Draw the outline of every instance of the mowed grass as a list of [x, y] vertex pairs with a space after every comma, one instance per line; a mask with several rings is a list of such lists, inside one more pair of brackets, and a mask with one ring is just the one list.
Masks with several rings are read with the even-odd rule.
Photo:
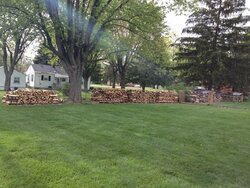
[[0, 104], [0, 187], [29, 187], [34, 188], [43, 187], [109, 187], [141, 187], [145, 188], [176, 187], [250, 187], [250, 109], [232, 109], [211, 106], [189, 105], [139, 105], [131, 104], [115, 105], [97, 104], [41, 106], [6, 106]]

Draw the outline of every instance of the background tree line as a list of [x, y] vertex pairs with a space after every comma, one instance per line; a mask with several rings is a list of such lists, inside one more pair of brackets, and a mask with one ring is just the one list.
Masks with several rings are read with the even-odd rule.
[[[0, 0], [1, 15], [0, 32], [2, 61], [5, 67], [6, 77], [6, 90], [8, 90], [8, 81], [13, 69], [20, 60], [26, 47], [35, 39], [40, 42], [40, 48], [34, 63], [59, 64], [63, 67], [69, 76], [70, 82], [70, 90], [69, 95], [72, 102], [81, 102], [81, 83], [82, 77], [86, 80], [91, 77], [98, 82], [110, 79], [114, 88], [118, 82], [121, 88], [125, 88], [127, 82], [139, 83], [144, 90], [146, 86], [158, 87], [166, 85], [180, 79], [188, 83], [196, 83], [205, 85], [209, 89], [218, 87], [222, 85], [229, 85], [240, 91], [247, 91], [249, 87], [249, 29], [246, 25], [250, 18], [244, 14], [245, 6], [245, 0], [194, 0], [170, 1], [164, 6], [154, 1], [139, 0], [52, 0], [26, 0], [12, 0], [8, 1]], [[182, 31], [189, 35], [183, 35], [175, 46], [174, 51], [171, 46], [170, 34], [164, 20], [166, 11], [175, 10], [179, 12], [190, 9], [194, 11], [187, 20], [188, 27]], [[173, 70], [173, 52], [175, 52], [175, 62], [176, 66]]]

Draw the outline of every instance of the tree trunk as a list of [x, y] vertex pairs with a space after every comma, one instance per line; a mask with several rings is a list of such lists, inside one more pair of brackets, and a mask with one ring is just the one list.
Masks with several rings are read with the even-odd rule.
[[142, 90], [144, 93], [145, 91], [145, 87], [147, 87], [143, 84], [142, 86], [141, 84]]
[[213, 86], [213, 82], [214, 81], [210, 80], [207, 87], [208, 87], [208, 90], [211, 91]]
[[117, 71], [114, 66], [113, 68], [112, 66], [112, 88], [114, 89], [116, 86], [116, 77]]
[[69, 100], [74, 103], [80, 103], [82, 102], [81, 91], [82, 76], [82, 72], [79, 70], [75, 70], [69, 73], [70, 87], [69, 96]]
[[115, 89], [116, 87], [116, 79], [117, 78], [113, 77], [112, 82], [112, 88]]
[[126, 72], [124, 68], [120, 73], [120, 79], [121, 79], [120, 83], [121, 89], [125, 89], [126, 83], [126, 79], [125, 81], [126, 77]]
[[10, 91], [11, 89], [11, 75], [12, 75], [10, 71], [9, 70], [6, 74], [5, 72], [5, 81], [4, 90], [6, 91]]
[[89, 84], [89, 77], [87, 76], [83, 76], [84, 82], [84, 92], [88, 92], [89, 88], [88, 86], [89, 86], [88, 82]]
[[10, 66], [8, 66], [7, 59], [8, 58], [7, 47], [6, 40], [3, 44], [2, 51], [3, 49], [3, 59], [4, 69], [5, 79], [4, 90], [6, 91], [10, 91], [11, 89], [11, 77], [13, 73], [14, 69], [15, 63], [12, 58], [12, 55], [10, 58]]

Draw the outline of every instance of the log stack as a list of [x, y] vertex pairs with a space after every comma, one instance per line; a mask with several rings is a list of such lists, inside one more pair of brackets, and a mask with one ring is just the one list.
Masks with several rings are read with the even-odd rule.
[[129, 90], [109, 89], [96, 89], [92, 91], [92, 95], [91, 100], [95, 102], [104, 103], [174, 103], [178, 102], [178, 96], [176, 92], [174, 91], [162, 91], [156, 92], [150, 91], [144, 92], [137, 90]]
[[33, 90], [28, 89], [24, 90], [20, 90], [10, 91], [6, 93], [2, 99], [2, 102], [6, 104], [13, 105], [24, 105], [43, 104], [58, 104], [62, 102], [63, 102], [62, 99], [59, 98], [54, 91], [48, 90]]
[[178, 101], [178, 96], [176, 92], [174, 91], [162, 91], [155, 93], [157, 94], [156, 103], [177, 103]]
[[226, 94], [221, 94], [222, 101], [227, 102], [243, 102], [244, 97], [243, 94], [244, 93], [232, 92], [234, 93]]
[[200, 95], [201, 94], [192, 93], [188, 95], [187, 96], [187, 102], [196, 103], [208, 103], [208, 94]]
[[223, 94], [229, 94], [233, 92], [233, 88], [229, 86], [222, 86], [219, 88], [219, 92]]
[[108, 89], [102, 90], [104, 89], [94, 89], [92, 93], [91, 100], [96, 102], [103, 103], [127, 103], [128, 101], [128, 95], [127, 95], [125, 90], [121, 90], [113, 89], [115, 90]]
[[137, 90], [133, 90], [135, 91], [129, 91], [128, 94], [129, 102], [132, 103], [156, 103], [156, 93], [154, 92], [144, 92]]

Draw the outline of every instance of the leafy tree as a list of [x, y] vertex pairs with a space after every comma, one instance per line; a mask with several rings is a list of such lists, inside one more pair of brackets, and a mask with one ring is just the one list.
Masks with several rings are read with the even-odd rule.
[[[134, 5], [136, 5], [138, 11], [141, 7], [141, 2], [133, 0], [66, 0], [28, 0], [33, 7], [30, 7], [28, 11], [22, 1], [11, 5], [7, 2], [4, 2], [1, 6], [10, 7], [21, 12], [29, 17], [31, 22], [35, 24], [40, 31], [45, 41], [45, 46], [51, 50], [57, 56], [58, 56], [63, 67], [69, 76], [70, 82], [70, 86], [69, 99], [73, 102], [78, 103], [82, 101], [81, 92], [81, 82], [84, 69], [84, 64], [89, 61], [90, 57], [96, 50], [105, 33], [107, 33], [112, 27], [119, 27], [119, 22], [129, 22], [131, 18], [136, 16], [134, 9]], [[134, 12], [134, 14], [125, 14], [125, 12]]]
[[166, 9], [168, 12], [173, 11], [177, 13], [178, 14], [182, 14], [188, 11], [192, 11], [196, 9], [198, 5], [199, 0], [170, 0], [166, 1], [162, 1], [164, 2], [161, 4], [165, 5]]
[[24, 14], [29, 19], [31, 23], [35, 24], [38, 29], [44, 38], [46, 47], [50, 49], [57, 56], [58, 56], [62, 65], [68, 74], [70, 79], [70, 90], [69, 94], [71, 102], [81, 102], [81, 79], [85, 63], [89, 61], [89, 57], [96, 49], [105, 34], [110, 32], [112, 28], [118, 28], [133, 27], [132, 31], [138, 30], [142, 26], [146, 24], [144, 17], [153, 18], [155, 12], [147, 12], [147, 8], [145, 8], [145, 4], [152, 4], [153, 1], [148, 2], [144, 0], [79, 0], [25, 0], [13, 0], [7, 1], [0, 2], [0, 6], [8, 7], [19, 13]]
[[112, 88], [116, 88], [116, 83], [117, 83], [119, 78], [117, 77], [118, 73], [118, 70], [116, 65], [114, 61], [110, 60], [104, 67], [103, 83], [107, 83], [109, 82], [112, 87]]
[[0, 15], [1, 19], [0, 24], [0, 44], [2, 51], [2, 62], [4, 67], [5, 79], [5, 84], [4, 89], [7, 91], [11, 89], [10, 87], [11, 83], [11, 77], [13, 73], [15, 67], [22, 57], [28, 45], [33, 41], [36, 34], [34, 29], [30, 23], [23, 17], [18, 15], [10, 9], [5, 9], [1, 8], [1, 12]]
[[151, 41], [144, 41], [141, 47], [138, 52], [138, 57], [137, 55], [136, 61], [134, 61], [131, 69], [129, 69], [129, 74], [128, 78], [129, 82], [139, 83], [144, 91], [146, 86], [153, 86], [151, 87], [160, 86], [165, 86], [169, 84], [173, 81], [173, 77], [171, 72], [169, 68], [171, 64], [171, 55], [168, 47], [170, 44], [166, 37], [162, 37], [161, 35], [157, 35], [153, 37]]
[[[135, 7], [139, 10], [143, 8], [140, 1], [126, 0], [119, 1], [117, 0], [109, 0], [105, 1], [95, 0], [79, 1], [81, 0], [74, 1], [70, 0], [64, 1], [56, 0], [52, 1], [48, 0], [44, 0], [45, 9], [49, 17], [48, 22], [46, 14], [42, 11], [38, 13], [40, 17], [40, 25], [47, 43], [47, 47], [49, 48], [59, 57], [64, 68], [68, 73], [70, 80], [70, 99], [74, 102], [81, 102], [81, 81], [82, 73], [84, 70], [84, 63], [89, 61], [89, 58], [96, 49], [100, 41], [105, 33], [112, 28], [117, 27], [124, 27], [123, 23], [133, 22], [132, 18], [137, 17], [138, 11], [135, 11]], [[51, 42], [55, 36], [56, 46]]]
[[[120, 85], [123, 90], [126, 84], [126, 73], [128, 68], [132, 63], [144, 41], [152, 41], [152, 36], [157, 34], [160, 35], [164, 30], [164, 25], [163, 23], [164, 15], [161, 8], [152, 2], [153, 3], [141, 3], [145, 7], [138, 13], [142, 16], [133, 18], [134, 23], [123, 23], [125, 28], [116, 28], [112, 29], [112, 36], [116, 39], [112, 43], [114, 53], [109, 56], [110, 64], [113, 68], [113, 78], [115, 78], [116, 71], [118, 71], [120, 78]], [[134, 10], [138, 12], [138, 8]]]
[[248, 57], [246, 54], [246, 48], [248, 48], [249, 44], [246, 34], [249, 28], [244, 25], [249, 21], [250, 17], [242, 15], [245, 8], [245, 0], [200, 0], [202, 6], [196, 11], [190, 15], [187, 21], [189, 27], [185, 28], [183, 32], [190, 35], [180, 38], [178, 58], [185, 61], [176, 67], [177, 69], [182, 70], [182, 76], [188, 81], [200, 81], [210, 89], [214, 86], [216, 87], [225, 84], [229, 84], [235, 88], [237, 88], [241, 75], [240, 67], [249, 62]]

